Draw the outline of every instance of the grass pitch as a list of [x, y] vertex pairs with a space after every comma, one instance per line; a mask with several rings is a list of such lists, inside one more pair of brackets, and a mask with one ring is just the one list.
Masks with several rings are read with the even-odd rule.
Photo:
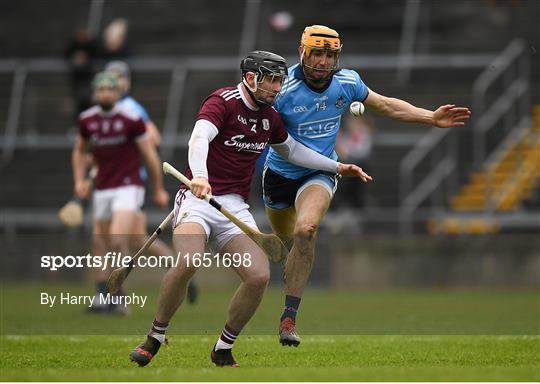
[[540, 381], [540, 311], [537, 291], [422, 290], [360, 291], [308, 290], [299, 317], [299, 330], [303, 341], [299, 348], [282, 347], [277, 341], [277, 323], [282, 305], [282, 295], [279, 289], [270, 289], [253, 320], [237, 341], [234, 352], [241, 369], [217, 368], [210, 363], [209, 353], [223, 324], [228, 302], [233, 290], [207, 291], [203, 288], [200, 302], [195, 306], [184, 306], [174, 319], [168, 333], [170, 345], [163, 347], [150, 365], [142, 369], [129, 361], [128, 353], [144, 339], [155, 309], [157, 287], [139, 287], [137, 293], [147, 293], [149, 303], [143, 308], [134, 308], [131, 316], [125, 318], [85, 315], [83, 307], [63, 306], [49, 309], [39, 304], [39, 291], [85, 293], [84, 287], [51, 285], [41, 286], [3, 284], [1, 292], [1, 343], [0, 376], [2, 381]]
[[475, 381], [540, 381], [539, 338], [528, 336], [307, 336], [299, 348], [289, 348], [279, 345], [276, 336], [247, 336], [239, 339], [235, 348], [235, 356], [241, 365], [239, 369], [214, 367], [209, 361], [209, 353], [216, 337], [202, 336], [170, 336], [170, 346], [165, 346], [147, 367], [141, 369], [127, 359], [129, 351], [142, 340], [141, 336], [10, 336], [2, 337], [2, 380], [17, 381], [187, 381]]

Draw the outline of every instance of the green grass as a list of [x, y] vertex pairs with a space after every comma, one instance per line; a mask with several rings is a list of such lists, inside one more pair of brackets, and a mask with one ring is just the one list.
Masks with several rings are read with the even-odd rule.
[[[303, 335], [331, 334], [428, 335], [454, 335], [477, 334], [521, 335], [540, 334], [540, 293], [535, 290], [485, 290], [463, 289], [457, 290], [439, 289], [391, 290], [323, 290], [311, 289], [305, 292], [299, 317]], [[132, 314], [128, 319], [113, 317], [97, 319], [84, 313], [84, 306], [58, 305], [52, 308], [40, 304], [40, 292], [55, 294], [68, 291], [73, 294], [89, 294], [93, 288], [74, 285], [23, 285], [3, 284], [0, 294], [1, 334], [92, 334], [133, 335], [145, 332], [155, 313], [158, 285], [132, 287], [129, 291], [141, 295], [149, 295], [145, 308], [132, 307]], [[195, 306], [183, 306], [174, 318], [169, 329], [170, 333], [200, 335], [213, 334], [222, 328], [230, 299], [236, 288], [228, 288], [218, 291], [202, 288], [200, 302]], [[255, 316], [245, 329], [246, 333], [267, 335], [274, 332], [283, 306], [283, 295], [280, 289], [272, 288], [267, 291]]]
[[278, 344], [276, 336], [247, 336], [239, 339], [235, 348], [236, 357], [241, 365], [240, 369], [220, 368], [212, 367], [208, 355], [216, 337], [202, 336], [171, 336], [170, 345], [163, 348], [152, 363], [144, 368], [138, 368], [126, 358], [129, 351], [142, 340], [140, 336], [2, 336], [1, 380], [20, 381], [24, 380], [55, 381], [474, 381], [478, 380], [497, 381], [540, 381], [540, 365], [539, 338], [531, 336], [307, 336], [299, 348], [284, 348]]
[[218, 292], [202, 288], [201, 301], [195, 306], [183, 306], [174, 318], [168, 333], [170, 342], [149, 366], [142, 369], [131, 363], [127, 357], [130, 350], [143, 340], [155, 311], [157, 287], [131, 287], [138, 294], [148, 294], [148, 304], [143, 308], [134, 308], [130, 317], [96, 316], [85, 315], [83, 306], [64, 305], [48, 308], [39, 304], [39, 292], [57, 293], [61, 291], [84, 294], [88, 292], [88, 287], [64, 284], [28, 285], [2, 283], [0, 294], [0, 380], [8, 381], [540, 381], [540, 321], [539, 292], [534, 290], [450, 290], [438, 289], [355, 291], [310, 289], [305, 293], [299, 318], [299, 330], [304, 340], [299, 348], [280, 347], [275, 333], [283, 299], [279, 289], [269, 289], [258, 311], [235, 345], [235, 356], [241, 365], [241, 369], [222, 369], [212, 366], [208, 355], [224, 322], [228, 301], [234, 290], [228, 288]]

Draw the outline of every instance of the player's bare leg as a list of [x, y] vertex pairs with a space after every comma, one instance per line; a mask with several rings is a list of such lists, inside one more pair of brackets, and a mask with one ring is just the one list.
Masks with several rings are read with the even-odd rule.
[[199, 223], [182, 223], [174, 229], [174, 242], [176, 254], [181, 254], [179, 261], [179, 265], [170, 269], [164, 276], [162, 282], [158, 302], [158, 309], [156, 314], [156, 318], [159, 322], [168, 323], [184, 299], [189, 280], [193, 276], [197, 269], [193, 266], [193, 262], [190, 262], [188, 267], [186, 258], [182, 256], [187, 255], [192, 258], [194, 254], [200, 254], [204, 253], [206, 240], [206, 235], [204, 229]]
[[299, 195], [295, 203], [296, 217], [293, 233], [294, 244], [286, 260], [284, 273], [285, 287], [285, 308], [280, 320], [280, 341], [282, 345], [299, 346], [300, 339], [296, 332], [295, 322], [302, 295], [311, 271], [315, 255], [315, 245], [317, 232], [320, 222], [328, 209], [331, 199], [329, 193], [322, 187], [318, 185], [310, 185]]
[[292, 207], [280, 210], [276, 210], [265, 206], [266, 214], [269, 219], [270, 223], [273, 233], [277, 235], [288, 248], [290, 250], [293, 244], [293, 236], [296, 219], [296, 211], [294, 207]]
[[[119, 210], [113, 213], [109, 230], [109, 249], [121, 255], [122, 258], [131, 255], [131, 252], [132, 224], [135, 219], [137, 211], [127, 210]], [[125, 315], [129, 314], [129, 308], [121, 304], [116, 305], [111, 305], [109, 309], [114, 313]], [[122, 287], [116, 295], [123, 295], [125, 294]], [[110, 274], [111, 269], [115, 268], [107, 268], [107, 279]]]
[[[108, 251], [108, 247], [110, 243], [109, 233], [110, 231], [110, 220], [100, 220], [93, 223], [93, 251], [94, 255], [104, 256]], [[98, 268], [95, 276], [97, 281], [102, 281], [106, 283], [108, 276], [108, 271]]]
[[124, 256], [129, 255], [130, 249], [130, 238], [133, 234], [132, 222], [136, 219], [137, 212], [129, 210], [120, 210], [113, 213], [112, 219], [110, 225], [111, 245], [114, 249], [122, 252]]
[[[147, 228], [147, 218], [144, 211], [137, 212], [135, 222], [134, 220], [132, 232], [134, 235], [134, 248], [139, 249], [144, 243], [148, 237]], [[148, 251], [149, 255], [161, 256], [163, 255], [168, 256], [175, 256], [174, 251], [165, 242], [158, 238], [149, 246]], [[188, 302], [191, 304], [196, 303], [198, 291], [196, 285], [193, 280], [189, 281], [187, 294]]]
[[[206, 237], [205, 231], [201, 225], [196, 223], [184, 223], [179, 225], [175, 228], [173, 241], [175, 246], [176, 254], [180, 254], [178, 261], [178, 265], [172, 267], [167, 271], [162, 280], [156, 315], [146, 341], [134, 349], [130, 354], [130, 358], [141, 366], [147, 365], [160, 348], [161, 344], [165, 342], [165, 332], [168, 326], [170, 320], [182, 303], [186, 294], [187, 286], [190, 279], [197, 270], [193, 265], [193, 255], [198, 253], [199, 255], [203, 253], [205, 249]], [[189, 267], [188, 260], [184, 256], [189, 257]]]
[[288, 257], [285, 267], [285, 293], [292, 296], [301, 297], [310, 274], [315, 254], [315, 246], [317, 230], [322, 219], [328, 210], [331, 200], [328, 192], [322, 187], [318, 185], [311, 185], [301, 192], [295, 203], [297, 218], [294, 229], [294, 244]]
[[[103, 257], [108, 251], [109, 238], [110, 220], [96, 220], [93, 224], [92, 249], [93, 255], [97, 255]], [[88, 313], [103, 313], [107, 311], [108, 307], [100, 302], [100, 294], [106, 294], [106, 283], [109, 275], [109, 271], [99, 268], [92, 272], [95, 283], [95, 297], [92, 305], [88, 309]]]
[[223, 248], [221, 254], [231, 254], [238, 253], [246, 256], [245, 263], [234, 269], [242, 280], [241, 284], [230, 301], [227, 324], [237, 331], [241, 331], [254, 314], [261, 301], [269, 280], [270, 276], [269, 264], [268, 259], [264, 253], [250, 238], [245, 235], [238, 235], [229, 241]]
[[221, 254], [227, 254], [231, 255], [238, 253], [243, 256], [241, 265], [234, 268], [242, 282], [232, 298], [230, 302], [227, 320], [219, 338], [211, 352], [211, 359], [217, 366], [238, 366], [232, 354], [232, 348], [234, 342], [244, 327], [252, 317], [257, 309], [261, 301], [270, 277], [269, 263], [267, 258], [263, 251], [250, 239], [244, 235], [237, 235], [226, 244], [221, 250]]

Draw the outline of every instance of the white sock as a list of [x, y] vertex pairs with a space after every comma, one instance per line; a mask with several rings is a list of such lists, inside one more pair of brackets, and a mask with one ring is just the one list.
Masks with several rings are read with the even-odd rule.
[[160, 323], [156, 321], [158, 320], [154, 320], [152, 326], [151, 330], [149, 334], [149, 335], [157, 340], [162, 344], [165, 342], [165, 333], [168, 326], [168, 323]]
[[216, 351], [222, 349], [232, 349], [233, 345], [234, 344], [229, 344], [223, 341], [219, 338], [216, 344], [215, 349]]
[[162, 344], [165, 342], [165, 336], [164, 334], [160, 334], [155, 332], [150, 332], [150, 334], [149, 335], [157, 340]]
[[101, 299], [101, 295], [99, 294], [95, 294], [92, 307], [97, 308], [103, 308], [107, 306], [108, 305], [106, 302], [102, 302]]
[[222, 349], [232, 349], [234, 341], [235, 341], [238, 335], [234, 333], [231, 329], [226, 326], [225, 326], [216, 344], [215, 349], [216, 351]]

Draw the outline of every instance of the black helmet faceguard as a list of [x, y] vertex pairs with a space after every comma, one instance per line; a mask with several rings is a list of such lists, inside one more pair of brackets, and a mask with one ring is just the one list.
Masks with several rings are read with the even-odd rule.
[[[257, 99], [254, 95], [258, 88], [258, 85], [264, 81], [265, 76], [280, 77], [282, 82], [283, 83], [287, 75], [287, 66], [284, 58], [276, 54], [265, 51], [252, 51], [241, 61], [240, 68], [242, 72], [242, 81], [253, 99], [259, 104], [268, 104], [261, 100]], [[255, 74], [255, 84], [252, 88], [246, 79], [246, 75], [249, 71]], [[273, 91], [265, 90], [267, 92], [271, 92]]]

